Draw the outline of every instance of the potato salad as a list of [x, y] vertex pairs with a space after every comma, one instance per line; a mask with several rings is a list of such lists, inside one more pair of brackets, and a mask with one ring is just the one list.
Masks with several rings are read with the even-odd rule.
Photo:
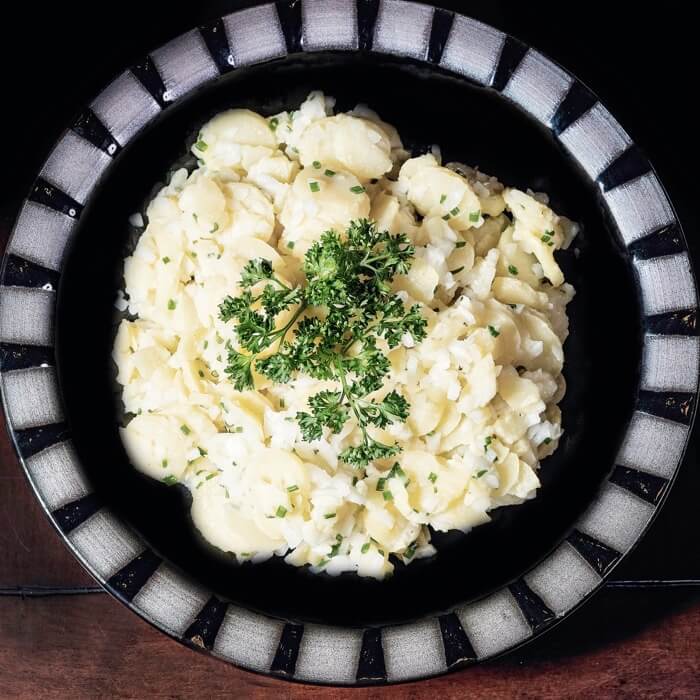
[[124, 284], [116, 304], [124, 313], [112, 349], [126, 417], [120, 433], [133, 467], [169, 486], [183, 484], [192, 493], [192, 520], [205, 539], [241, 562], [259, 562], [277, 554], [289, 564], [331, 574], [350, 572], [379, 579], [420, 558], [436, 555], [429, 531], [470, 530], [489, 521], [493, 508], [521, 503], [537, 495], [539, 462], [555, 450], [562, 433], [559, 403], [565, 393], [563, 344], [568, 334], [566, 307], [574, 294], [554, 256], [574, 238], [578, 226], [550, 209], [546, 194], [519, 190], [462, 163], [443, 163], [438, 146], [416, 157], [404, 149], [398, 131], [365, 106], [334, 115], [334, 99], [315, 91], [295, 110], [266, 117], [242, 108], [222, 112], [203, 125], [191, 147], [198, 167], [177, 170], [135, 221], [144, 228], [133, 251], [124, 261]]

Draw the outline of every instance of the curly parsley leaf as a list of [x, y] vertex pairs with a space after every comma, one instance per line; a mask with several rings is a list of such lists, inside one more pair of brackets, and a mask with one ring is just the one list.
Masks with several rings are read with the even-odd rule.
[[[227, 373], [238, 391], [253, 388], [252, 368], [276, 383], [287, 383], [300, 373], [315, 379], [337, 381], [338, 390], [323, 390], [308, 399], [309, 411], [298, 412], [296, 417], [305, 441], [321, 439], [325, 430], [338, 434], [348, 420], [354, 419], [360, 431], [361, 441], [340, 453], [341, 460], [358, 467], [395, 455], [401, 450], [397, 444], [387, 445], [373, 438], [367, 430], [372, 426], [383, 428], [396, 421], [406, 421], [410, 408], [408, 402], [394, 390], [378, 401], [367, 396], [380, 390], [390, 369], [389, 360], [376, 343], [382, 337], [390, 348], [397, 346], [406, 334], [419, 343], [426, 335], [426, 323], [417, 304], [406, 310], [401, 299], [390, 291], [393, 278], [408, 271], [415, 251], [405, 235], [379, 231], [373, 222], [362, 219], [351, 222], [343, 236], [330, 229], [307, 251], [303, 263], [306, 285], [291, 288], [276, 276], [271, 261], [253, 259], [245, 266], [239, 284], [243, 291], [236, 297], [226, 297], [219, 306], [221, 320], [235, 322], [239, 351], [229, 345]], [[256, 356], [275, 345], [275, 352], [262, 359]]]

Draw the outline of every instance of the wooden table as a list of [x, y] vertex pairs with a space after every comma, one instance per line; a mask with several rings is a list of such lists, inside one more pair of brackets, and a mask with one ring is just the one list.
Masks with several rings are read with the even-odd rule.
[[[587, 698], [700, 698], [700, 548], [697, 542], [699, 476], [696, 449], [691, 447], [685, 466], [665, 508], [638, 549], [614, 573], [615, 580], [566, 621], [529, 646], [505, 658], [430, 681], [363, 690], [329, 689], [288, 683], [246, 672], [181, 646], [153, 628], [101, 591], [66, 549], [33, 497], [2, 425], [0, 429], [0, 698], [192, 698], [288, 696], [370, 697]], [[249, 0], [222, 0], [180, 5], [153, 0], [149, 3], [125, 2], [106, 20], [101, 5], [18, 3], [2, 12], [18, 12], [14, 21], [2, 16], [8, 34], [25, 37], [19, 48], [0, 41], [3, 75], [8, 140], [5, 164], [0, 220], [0, 251], [19, 203], [52, 143], [78, 107], [126, 65], [164, 41], [200, 22], [248, 4]], [[695, 60], [694, 23], [678, 21], [673, 12], [637, 11], [634, 31], [628, 31], [629, 11], [621, 5], [617, 14], [610, 3], [554, 4], [545, 8], [497, 1], [485, 4], [470, 3], [466, 12], [514, 33], [577, 70], [594, 87], [652, 157], [671, 191], [688, 232], [698, 231], [695, 180], [678, 164], [687, 133], [696, 131], [694, 110], [660, 99], [645, 100], [643, 110], [632, 96], [682, 94], [693, 80], [681, 70]], [[464, 9], [462, 2], [445, 0], [439, 3], [452, 9]], [[656, 46], [663, 37], [663, 51], [645, 51], [646, 44]], [[577, 26], [577, 32], [563, 31], [564, 26]], [[595, 58], [602, 45], [604, 61]]]
[[[428, 694], [444, 697], [515, 698], [662, 697], [687, 698], [700, 697], [700, 559], [696, 536], [697, 511], [695, 504], [700, 483], [695, 448], [690, 449], [683, 471], [667, 505], [641, 545], [617, 571], [614, 580], [588, 604], [542, 638], [506, 658], [428, 681], [384, 688], [353, 690], [294, 684], [247, 672], [183, 647], [163, 635], [102, 591], [71, 555], [47, 519], [29, 487], [0, 417], [0, 672], [0, 698], [197, 697], [245, 697], [288, 696], [421, 697]], [[0, 242], [4, 248], [8, 227], [2, 227]]]

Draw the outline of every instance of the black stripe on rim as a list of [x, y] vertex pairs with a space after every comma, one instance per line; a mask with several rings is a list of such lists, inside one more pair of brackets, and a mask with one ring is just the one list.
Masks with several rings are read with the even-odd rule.
[[201, 35], [208, 50], [220, 73], [225, 73], [233, 69], [233, 59], [223, 21], [220, 17], [219, 19], [199, 27]]
[[75, 219], [79, 218], [83, 208], [80, 204], [52, 184], [40, 177], [36, 180], [28, 198], [30, 201], [38, 203]]
[[146, 56], [141, 61], [130, 68], [131, 71], [143, 86], [163, 109], [168, 103], [164, 98], [166, 89], [162, 79], [155, 65], [150, 56]]
[[70, 432], [66, 423], [62, 422], [53, 424], [13, 431], [18, 450], [23, 458], [27, 459], [47, 448], [64, 441], [70, 436]]
[[370, 51], [373, 46], [375, 26], [379, 9], [379, 0], [357, 0], [358, 45], [360, 50]]
[[428, 61], [434, 63], [439, 63], [450, 33], [454, 20], [454, 13], [441, 8], [435, 8], [433, 15], [429, 44], [428, 57]]
[[280, 22], [280, 25], [284, 35], [288, 54], [299, 53], [302, 49], [302, 24], [301, 3], [297, 0], [279, 0], [275, 3]]
[[497, 66], [492, 77], [491, 86], [498, 91], [503, 91], [528, 50], [527, 46], [510, 35], [506, 35]]
[[6, 343], [0, 343], [0, 370], [5, 372], [9, 371], [39, 367], [43, 365], [54, 366], [55, 362], [54, 348], [50, 347], [26, 345]]
[[681, 392], [658, 392], [643, 390], [639, 392], [636, 409], [640, 411], [686, 425], [690, 424], [696, 394]]
[[698, 309], [688, 309], [649, 316], [644, 319], [644, 324], [647, 332], [653, 334], [696, 336], [699, 334], [698, 329]]
[[107, 586], [119, 597], [130, 603], [163, 561], [152, 550], [147, 549], [106, 581]]
[[662, 228], [629, 244], [628, 250], [635, 258], [644, 260], [667, 255], [677, 254], [686, 250], [679, 224], [673, 224]]
[[377, 628], [373, 628], [364, 630], [356, 677], [357, 682], [372, 683], [382, 683], [386, 682], [387, 678], [381, 635], [381, 629]]
[[183, 640], [187, 643], [193, 646], [210, 650], [213, 649], [215, 640], [224, 618], [228, 604], [212, 596], [183, 635]]
[[50, 286], [52, 290], [56, 290], [60, 276], [58, 272], [51, 270], [33, 262], [13, 254], [7, 256], [3, 279], [3, 284], [7, 286], [14, 286], [34, 288], [42, 288]]
[[567, 538], [567, 541], [590, 566], [599, 574], [601, 578], [605, 577], [621, 557], [621, 554], [616, 550], [602, 543], [598, 540], [574, 528]]
[[526, 619], [533, 632], [536, 633], [543, 629], [553, 622], [556, 617], [555, 613], [544, 603], [540, 597], [529, 588], [522, 578], [508, 585], [508, 587], [518, 605]]
[[72, 126], [72, 130], [101, 150], [110, 156], [114, 156], [120, 150], [120, 146], [108, 130], [91, 109], [85, 108], [76, 120]]
[[291, 677], [294, 675], [301, 639], [303, 635], [304, 626], [299, 624], [285, 623], [275, 655], [270, 668], [270, 672]]
[[667, 479], [651, 474], [624, 466], [616, 465], [610, 478], [611, 482], [635, 495], [654, 506], [658, 505], [669, 483]]
[[78, 526], [87, 520], [98, 511], [102, 508], [103, 504], [101, 499], [96, 494], [92, 493], [77, 500], [67, 504], [51, 512], [51, 515], [57, 525], [64, 534], [68, 534]]
[[597, 177], [597, 181], [602, 188], [603, 192], [607, 192], [626, 183], [630, 182], [651, 171], [651, 164], [641, 150], [636, 144], [632, 144], [621, 154]]
[[456, 614], [450, 613], [438, 617], [444, 647], [446, 663], [448, 668], [476, 661], [477, 656]]
[[596, 96], [581, 83], [575, 80], [566, 95], [559, 105], [551, 121], [551, 126], [554, 134], [558, 136], [590, 110], [597, 101]]

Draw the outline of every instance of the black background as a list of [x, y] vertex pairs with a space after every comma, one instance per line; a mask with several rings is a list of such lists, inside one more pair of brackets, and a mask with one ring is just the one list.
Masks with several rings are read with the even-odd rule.
[[[649, 156], [674, 203], [696, 262], [700, 248], [697, 237], [698, 219], [696, 201], [700, 193], [696, 174], [698, 113], [695, 104], [698, 62], [694, 21], [681, 3], [649, 4], [649, 9], [611, 2], [562, 3], [444, 2], [432, 3], [473, 16], [510, 33], [555, 59], [588, 84]], [[196, 25], [252, 3], [230, 0], [193, 4], [154, 1], [122, 2], [108, 7], [101, 3], [17, 4], [5, 11], [0, 29], [0, 118], [4, 138], [0, 215], [3, 227], [11, 224], [21, 201], [59, 134], [87, 102], [124, 68], [174, 36]], [[682, 473], [661, 514], [640, 547], [614, 572], [617, 579], [675, 579], [700, 578], [700, 549], [697, 545], [697, 495], [700, 479], [697, 472], [696, 437], [687, 455]]]

